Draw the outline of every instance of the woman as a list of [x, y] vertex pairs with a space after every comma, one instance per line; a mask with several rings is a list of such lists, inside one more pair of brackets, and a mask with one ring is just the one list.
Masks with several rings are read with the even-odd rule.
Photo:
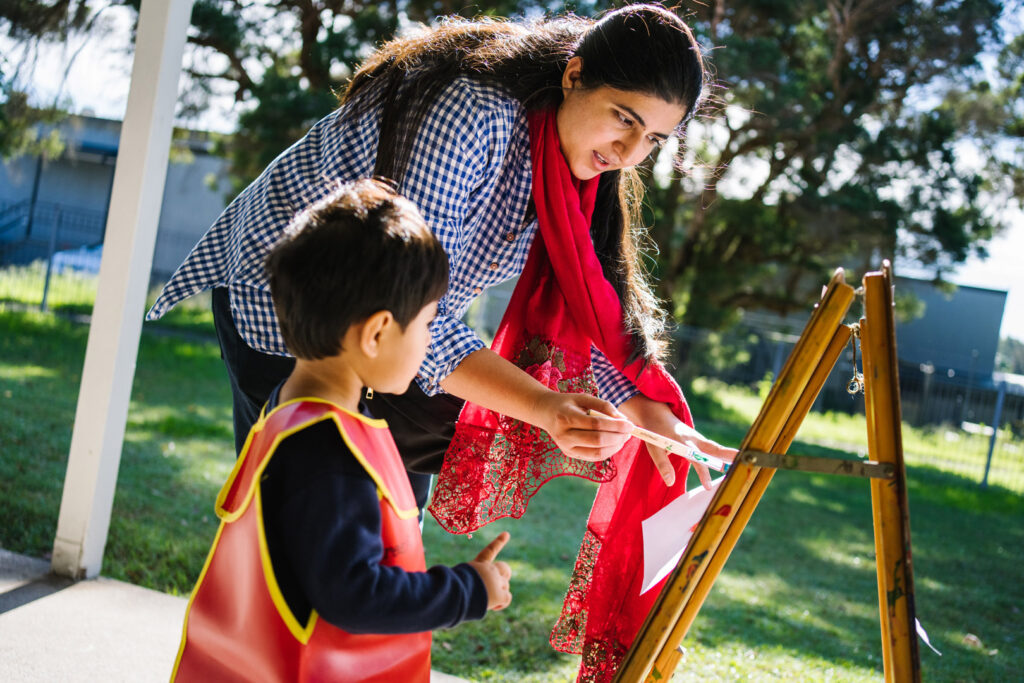
[[[409, 470], [436, 473], [453, 434], [452, 422], [469, 400], [465, 423], [493, 435], [498, 414], [535, 427], [521, 443], [555, 452], [559, 461], [539, 477], [572, 472], [607, 481], [615, 472], [608, 459], [625, 448], [633, 424], [676, 438], [703, 452], [728, 458], [735, 452], [706, 439], [691, 427], [682, 396], [658, 364], [665, 347], [665, 323], [638, 262], [635, 214], [639, 200], [631, 170], [685, 124], [698, 108], [704, 77], [700, 51], [687, 26], [672, 13], [654, 5], [634, 5], [612, 12], [598, 22], [571, 16], [538, 22], [452, 21], [385, 44], [355, 74], [338, 108], [281, 155], [229, 206], [173, 276], [147, 317], [158, 318], [179, 300], [212, 287], [216, 326], [233, 389], [236, 443], [239, 447], [270, 391], [289, 373], [291, 365], [278, 332], [263, 268], [263, 258], [293, 214], [324, 195], [330, 181], [377, 175], [395, 179], [404, 195], [416, 203], [446, 249], [451, 266], [450, 284], [432, 329], [432, 347], [412, 390], [403, 396], [374, 395], [369, 410], [388, 421]], [[584, 295], [600, 279], [590, 326], [573, 324], [579, 302], [569, 300], [538, 322], [536, 314], [551, 298], [533, 302], [523, 292], [517, 315], [506, 319], [493, 352], [460, 319], [473, 299], [486, 288], [522, 273], [529, 256], [545, 268], [566, 253], [549, 245], [546, 258], [532, 256], [531, 247], [552, 202], [576, 191], [573, 217], [586, 216], [584, 240], [600, 266], [575, 274]], [[511, 337], [532, 324], [549, 329], [552, 314], [569, 327], [543, 330], [542, 339], [569, 331], [580, 354], [549, 353], [531, 365]], [[649, 498], [661, 500], [683, 484], [686, 463], [672, 462], [664, 451], [649, 446], [651, 471], [669, 486]], [[445, 467], [458, 469], [478, 447], [472, 433]], [[538, 153], [566, 168], [543, 180]], [[438, 493], [454, 506], [465, 491], [448, 488]], [[573, 377], [565, 378], [564, 358], [580, 360]], [[632, 460], [619, 458], [618, 470], [633, 469]], [[412, 477], [423, 501], [426, 481]], [[546, 279], [547, 270], [528, 279], [531, 286]], [[617, 477], [616, 501], [627, 476]]]

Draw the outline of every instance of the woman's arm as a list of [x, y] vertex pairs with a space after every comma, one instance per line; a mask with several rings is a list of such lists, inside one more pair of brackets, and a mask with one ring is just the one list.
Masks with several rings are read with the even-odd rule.
[[[480, 349], [467, 356], [454, 371], [441, 381], [442, 388], [449, 393], [484, 407], [544, 429], [567, 456], [582, 460], [595, 461], [605, 460], [620, 450], [629, 438], [633, 425], [609, 402], [587, 394], [557, 392], [549, 389], [510, 362], [489, 349]], [[620, 419], [610, 420], [587, 415], [588, 408]]]
[[[712, 455], [732, 462], [738, 450], [723, 446], [705, 437], [693, 428], [685, 424], [674, 415], [667, 404], [655, 401], [640, 393], [620, 405], [620, 412], [635, 424], [649, 430], [681, 442], [687, 446], [707, 455]], [[668, 452], [651, 444], [645, 444], [666, 485], [671, 486], [675, 481], [675, 471], [670, 461]], [[706, 465], [694, 464], [702, 485], [706, 488], [710, 488], [710, 474]]]

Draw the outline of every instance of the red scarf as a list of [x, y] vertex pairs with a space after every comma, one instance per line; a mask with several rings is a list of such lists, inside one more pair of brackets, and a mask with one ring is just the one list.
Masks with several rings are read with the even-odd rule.
[[[676, 485], [667, 488], [641, 442], [632, 438], [620, 452], [603, 463], [587, 463], [564, 456], [543, 430], [466, 402], [444, 461], [430, 508], [437, 521], [452, 533], [467, 533], [504, 516], [521, 517], [531, 496], [550, 478], [570, 474], [601, 482], [561, 613], [550, 638], [557, 650], [583, 654], [579, 681], [610, 681], [660, 591], [652, 590], [641, 596], [642, 556], [641, 521], [684, 492], [688, 461], [675, 457]], [[555, 391], [598, 393], [590, 361], [592, 343], [650, 399], [668, 404], [679, 419], [692, 426], [692, 418], [679, 386], [659, 363], [627, 362], [633, 348], [617, 293], [605, 278], [589, 233], [599, 179], [580, 181], [573, 176], [560, 149], [554, 110], [529, 114], [534, 194], [539, 231], [491, 348]]]

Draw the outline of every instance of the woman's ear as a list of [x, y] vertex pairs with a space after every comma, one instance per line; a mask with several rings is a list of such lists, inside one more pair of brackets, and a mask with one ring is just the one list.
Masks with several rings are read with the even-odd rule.
[[381, 310], [374, 313], [361, 322], [357, 324], [358, 329], [357, 336], [359, 347], [363, 354], [371, 358], [376, 358], [380, 352], [382, 338], [390, 326], [396, 323], [392, 313], [386, 310]]
[[562, 88], [567, 90], [575, 88], [580, 84], [583, 62], [581, 56], [574, 56], [568, 62], [562, 76]]

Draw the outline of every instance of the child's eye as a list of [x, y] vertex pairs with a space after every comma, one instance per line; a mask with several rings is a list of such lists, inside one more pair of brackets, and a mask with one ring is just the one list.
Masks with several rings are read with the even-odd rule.
[[633, 125], [633, 120], [622, 114], [617, 112], [616, 114], [619, 120], [623, 125], [628, 127]]
[[666, 140], [662, 138], [654, 136], [649, 136], [649, 140], [652, 145], [656, 148], [660, 148], [664, 146]]

